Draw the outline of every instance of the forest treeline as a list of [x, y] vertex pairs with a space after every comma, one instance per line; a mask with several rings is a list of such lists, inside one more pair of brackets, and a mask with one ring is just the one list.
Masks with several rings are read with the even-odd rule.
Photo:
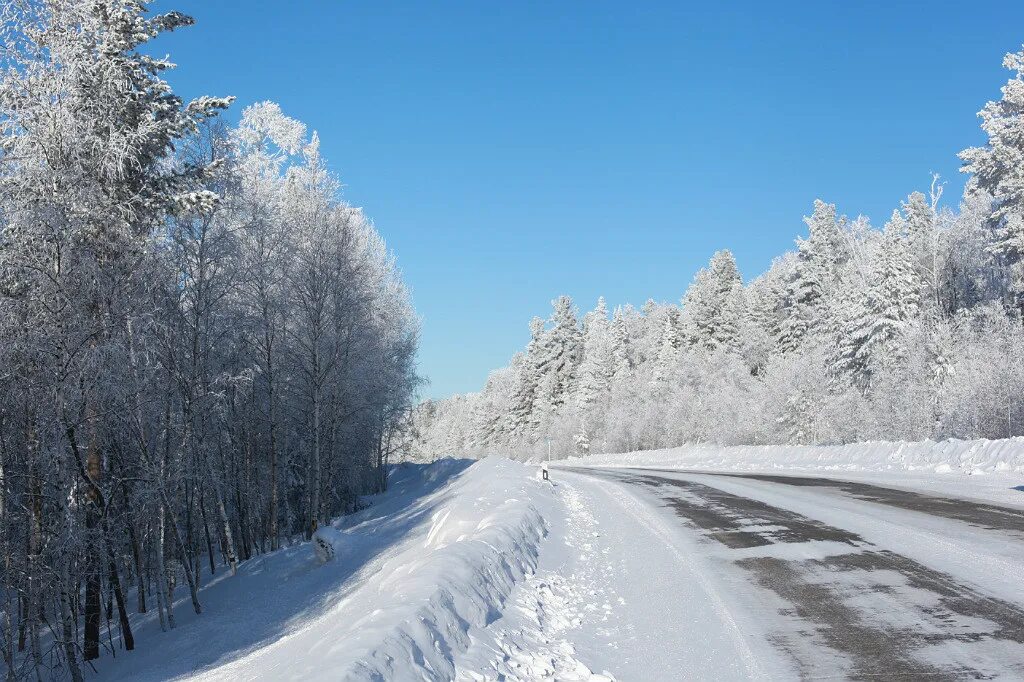
[[317, 136], [269, 102], [246, 107], [236, 127], [219, 117], [232, 98], [203, 97], [184, 103], [163, 78], [172, 63], [144, 52], [148, 41], [194, 22], [181, 13], [152, 14], [137, 0], [12, 0], [3, 4], [0, 91], [0, 646], [10, 679], [81, 678], [92, 659], [133, 649], [130, 613], [156, 610], [163, 628], [174, 628], [176, 599], [201, 613], [200, 585], [215, 573], [234, 571], [239, 562], [308, 535], [313, 523], [355, 508], [359, 495], [383, 489], [386, 467], [406, 426], [417, 377], [413, 366], [419, 325], [392, 256], [366, 215], [338, 199], [339, 185], [321, 157]]
[[766, 273], [744, 284], [732, 253], [720, 250], [695, 277], [679, 304], [647, 302], [639, 311], [628, 304], [609, 312], [603, 299], [581, 319], [569, 297], [556, 298], [550, 318], [531, 321], [529, 345], [504, 368], [493, 372], [480, 392], [422, 403], [416, 411], [414, 457], [428, 459], [451, 453], [539, 456], [550, 446], [554, 456], [649, 449], [692, 443], [739, 444], [832, 444], [876, 439], [895, 440], [1021, 436], [1024, 428], [1024, 51], [1007, 55], [1003, 66], [1016, 73], [1002, 90], [1002, 99], [988, 103], [979, 114], [989, 143], [960, 153], [970, 180], [956, 210], [942, 204], [942, 185], [936, 177], [926, 193], [912, 192], [880, 230], [862, 216], [852, 220], [838, 214], [835, 205], [816, 200], [796, 249], [776, 259]]

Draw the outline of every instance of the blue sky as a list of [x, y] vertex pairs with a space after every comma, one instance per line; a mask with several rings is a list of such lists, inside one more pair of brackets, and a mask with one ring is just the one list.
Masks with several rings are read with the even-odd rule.
[[746, 279], [756, 276], [793, 243], [816, 196], [838, 204], [840, 211], [882, 223], [908, 192], [927, 188], [930, 170], [943, 174], [953, 202], [963, 188], [955, 152], [983, 141], [975, 114], [1008, 78], [1000, 59], [1024, 43], [1024, 2], [612, 2], [600, 1], [440, 2], [160, 0], [153, 9], [188, 11], [200, 23], [158, 42], [180, 66], [170, 81], [185, 96], [234, 94], [239, 99], [233, 118], [249, 103], [270, 98], [321, 134], [323, 152], [345, 184], [344, 199], [365, 209], [397, 254], [423, 322], [419, 368], [431, 381], [422, 394], [436, 398], [481, 387], [489, 370], [502, 365], [528, 340], [528, 319], [547, 315], [551, 298], [566, 292], [586, 311], [603, 294], [611, 305], [680, 298], [695, 273], [718, 248], [732, 249]]

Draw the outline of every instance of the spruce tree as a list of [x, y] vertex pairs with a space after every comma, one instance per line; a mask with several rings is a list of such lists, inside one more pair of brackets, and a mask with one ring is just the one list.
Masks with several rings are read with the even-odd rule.
[[683, 336], [688, 344], [712, 350], [724, 346], [735, 350], [738, 342], [742, 306], [740, 301], [742, 281], [732, 253], [728, 249], [714, 253], [707, 268], [699, 271], [684, 297], [682, 318]]
[[805, 218], [809, 233], [807, 238], [798, 240], [797, 262], [793, 277], [789, 285], [788, 295], [787, 316], [783, 324], [780, 345], [783, 353], [796, 351], [808, 336], [814, 336], [828, 321], [824, 319], [838, 274], [838, 268], [847, 259], [847, 252], [842, 233], [846, 221], [845, 217], [837, 219], [835, 206], [816, 199], [812, 215]]
[[630, 338], [625, 313], [621, 307], [617, 307], [614, 314], [611, 327], [613, 363], [613, 377], [617, 380], [628, 375], [633, 370], [632, 350], [630, 346]]
[[1015, 74], [1001, 89], [1001, 100], [988, 102], [979, 113], [982, 122], [981, 127], [988, 137], [986, 146], [966, 149], [959, 154], [964, 163], [961, 170], [973, 174], [967, 190], [980, 189], [992, 196], [991, 222], [999, 234], [993, 250], [1012, 268], [1010, 294], [1014, 305], [1020, 310], [1024, 304], [1024, 49], [1016, 53], [1010, 53], [1005, 56], [1003, 66]]
[[608, 319], [605, 300], [602, 296], [598, 301], [596, 308], [585, 316], [584, 324], [582, 361], [579, 370], [579, 378], [576, 393], [576, 404], [584, 410], [608, 390], [615, 368], [615, 346], [611, 326]]
[[553, 311], [550, 321], [551, 328], [542, 336], [542, 360], [539, 367], [542, 388], [541, 395], [552, 413], [558, 411], [575, 389], [579, 366], [582, 358], [582, 334], [579, 328], [574, 305], [571, 298], [563, 295], [552, 301]]
[[509, 413], [509, 433], [518, 436], [533, 437], [539, 422], [539, 416], [537, 406], [541, 380], [541, 368], [544, 356], [543, 340], [544, 332], [544, 320], [535, 316], [530, 323], [531, 338], [519, 367]]
[[664, 386], [674, 374], [678, 364], [683, 343], [679, 327], [679, 312], [677, 308], [671, 306], [664, 309], [661, 321], [661, 332], [651, 381], [657, 386]]

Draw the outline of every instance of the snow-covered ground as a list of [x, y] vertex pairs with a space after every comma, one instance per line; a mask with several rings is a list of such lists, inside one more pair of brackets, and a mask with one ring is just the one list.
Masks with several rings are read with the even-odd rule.
[[[530, 601], [539, 592], [540, 607], [510, 609], [462, 660], [460, 679], [489, 680], [705, 680], [745, 680], [782, 679], [790, 668], [782, 655], [771, 646], [762, 624], [732, 601], [736, 592], [728, 580], [722, 581], [719, 568], [702, 557], [696, 538], [679, 532], [672, 518], [639, 493], [609, 482], [556, 472], [555, 490], [561, 504], [542, 552], [537, 574], [519, 591]], [[501, 643], [525, 641], [532, 643], [529, 657], [506, 654]], [[547, 624], [539, 630], [532, 625], [538, 611]], [[572, 656], [551, 657], [552, 650], [568, 653]]]
[[186, 677], [205, 680], [273, 679], [444, 680], [455, 677], [455, 658], [471, 645], [470, 633], [498, 618], [516, 583], [533, 572], [554, 501], [553, 488], [534, 477], [534, 468], [496, 458], [473, 463], [463, 460], [445, 460], [429, 465], [398, 465], [391, 478], [389, 492], [376, 498], [371, 508], [340, 521], [332, 532], [337, 557], [321, 566], [311, 543], [303, 543], [244, 562], [236, 577], [220, 576], [200, 591], [205, 613], [198, 617], [190, 610], [186, 596], [176, 604], [177, 628], [163, 633], [152, 615], [136, 621], [137, 650], [100, 661], [100, 680], [160, 680]]
[[323, 564], [307, 542], [245, 562], [236, 577], [220, 576], [203, 588], [204, 615], [193, 615], [185, 597], [177, 605], [178, 628], [163, 633], [151, 615], [136, 620], [138, 651], [101, 661], [99, 679], [262, 679], [587, 681], [666, 679], [785, 680], [797, 677], [978, 676], [1020, 680], [1024, 670], [1024, 595], [1016, 570], [1024, 561], [1024, 512], [991, 501], [1024, 504], [1021, 484], [1024, 441], [867, 445], [838, 448], [689, 448], [561, 461], [544, 482], [537, 467], [496, 458], [395, 467], [388, 492], [374, 499], [371, 507], [323, 531], [336, 556]]

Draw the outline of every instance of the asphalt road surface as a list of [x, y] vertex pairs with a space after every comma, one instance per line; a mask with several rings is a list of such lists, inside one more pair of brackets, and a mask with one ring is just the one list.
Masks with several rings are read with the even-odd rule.
[[[755, 659], [750, 665], [723, 671], [721, 678], [774, 678], [900, 680], [1024, 679], [1024, 510], [866, 484], [818, 478], [752, 474], [720, 474], [632, 469], [556, 468], [551, 476], [583, 492], [595, 484], [612, 502], [619, 497], [647, 506], [679, 534], [686, 558], [673, 583], [681, 588], [694, 580], [694, 562], [700, 562], [704, 588], [722, 607], [701, 617], [706, 621], [724, 617], [734, 622], [735, 639], [745, 640], [732, 648]], [[650, 613], [668, 599], [696, 600], [684, 590], [675, 593], [663, 579], [644, 596]], [[694, 622], [656, 645], [683, 650], [694, 645], [686, 632], [702, 625]], [[633, 667], [634, 673], [678, 679], [709, 672]], [[784, 663], [757, 668], [758, 644], [767, 643]], [[634, 525], [649, 525], [634, 513]], [[629, 543], [626, 529], [617, 543]], [[642, 562], [630, 572], [644, 573]]]

